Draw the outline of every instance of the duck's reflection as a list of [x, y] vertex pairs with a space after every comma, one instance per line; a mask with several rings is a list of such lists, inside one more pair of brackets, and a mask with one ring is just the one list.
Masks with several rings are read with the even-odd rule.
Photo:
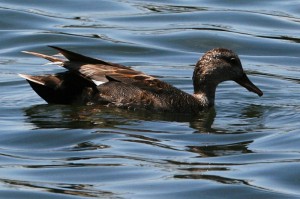
[[[135, 111], [109, 107], [89, 106], [80, 106], [58, 105], [36, 105], [23, 110], [28, 122], [32, 123], [37, 128], [68, 128], [72, 129], [81, 128], [112, 128], [121, 125], [129, 125], [134, 122], [143, 121], [161, 121], [180, 122], [189, 123], [191, 128], [195, 129], [197, 131], [212, 131], [211, 127], [214, 121], [216, 115], [214, 107], [205, 112], [200, 113], [199, 115], [195, 115], [171, 113], [158, 113], [147, 111]], [[159, 128], [158, 126], [153, 128]]]

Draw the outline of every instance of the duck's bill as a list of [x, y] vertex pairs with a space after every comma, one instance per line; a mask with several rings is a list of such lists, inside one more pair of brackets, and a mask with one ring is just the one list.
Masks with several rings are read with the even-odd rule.
[[250, 81], [246, 74], [242, 74], [244, 75], [240, 78], [236, 80], [235, 81], [235, 82], [244, 87], [249, 91], [256, 93], [258, 96], [262, 96], [263, 94], [263, 92]]

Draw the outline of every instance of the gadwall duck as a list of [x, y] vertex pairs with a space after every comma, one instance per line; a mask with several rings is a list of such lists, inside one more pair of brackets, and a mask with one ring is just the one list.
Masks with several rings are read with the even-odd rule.
[[250, 91], [262, 96], [263, 92], [258, 88], [249, 80], [242, 67], [239, 57], [233, 51], [222, 48], [213, 49], [205, 53], [202, 57], [196, 64], [193, 75], [194, 94], [189, 94], [173, 86], [154, 77], [135, 70], [129, 67], [89, 57], [54, 46], [50, 46], [60, 52], [67, 60], [56, 57], [34, 52], [23, 51], [26, 53], [44, 58], [67, 69], [68, 71], [55, 74], [34, 76], [30, 75], [20, 74], [20, 76], [26, 79], [37, 94], [50, 104], [95, 104], [133, 109], [142, 109], [169, 112], [196, 113], [210, 107], [214, 106], [216, 88], [222, 81], [233, 80]]

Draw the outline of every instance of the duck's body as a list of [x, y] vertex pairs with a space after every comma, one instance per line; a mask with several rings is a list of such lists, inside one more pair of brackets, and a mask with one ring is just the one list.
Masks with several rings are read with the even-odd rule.
[[32, 87], [43, 99], [49, 103], [60, 104], [99, 104], [134, 109], [143, 109], [167, 112], [177, 112], [196, 113], [204, 109], [214, 105], [216, 87], [221, 82], [228, 80], [233, 80], [245, 87], [250, 91], [254, 92], [261, 96], [262, 92], [248, 79], [243, 70], [238, 57], [232, 51], [225, 49], [214, 49], [206, 53], [199, 61], [196, 65], [193, 76], [194, 90], [194, 94], [191, 95], [173, 86], [154, 77], [132, 69], [128, 67], [88, 57], [62, 49], [57, 47], [53, 47], [66, 57], [67, 61], [55, 57], [33, 52], [26, 52], [49, 60], [67, 69], [69, 71], [52, 75], [31, 76], [29, 75], [19, 75], [26, 79]]

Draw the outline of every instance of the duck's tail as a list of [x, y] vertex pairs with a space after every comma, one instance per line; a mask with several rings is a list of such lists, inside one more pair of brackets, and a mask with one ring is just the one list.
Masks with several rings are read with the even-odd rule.
[[[47, 64], [55, 64], [63, 67], [69, 70], [69, 71], [51, 75], [40, 75], [36, 76], [23, 74], [19, 74], [19, 76], [26, 79], [35, 92], [47, 102], [53, 104], [69, 104], [76, 103], [83, 104], [86, 99], [90, 97], [90, 93], [96, 93], [95, 85], [92, 80], [86, 77], [77, 70], [78, 63], [87, 63], [110, 64], [104, 61], [92, 58], [57, 47], [53, 46], [49, 46], [59, 51], [64, 57], [60, 57], [47, 55], [40, 53], [28, 51], [21, 51], [24, 53], [32, 55], [43, 58], [51, 62]], [[73, 64], [76, 67], [72, 68]]]
[[89, 101], [89, 98], [93, 96], [96, 91], [93, 87], [95, 86], [84, 78], [74, 73], [68, 71], [51, 75], [40, 75], [36, 76], [23, 74], [19, 74], [19, 76], [26, 79], [34, 91], [49, 104], [84, 104]]

